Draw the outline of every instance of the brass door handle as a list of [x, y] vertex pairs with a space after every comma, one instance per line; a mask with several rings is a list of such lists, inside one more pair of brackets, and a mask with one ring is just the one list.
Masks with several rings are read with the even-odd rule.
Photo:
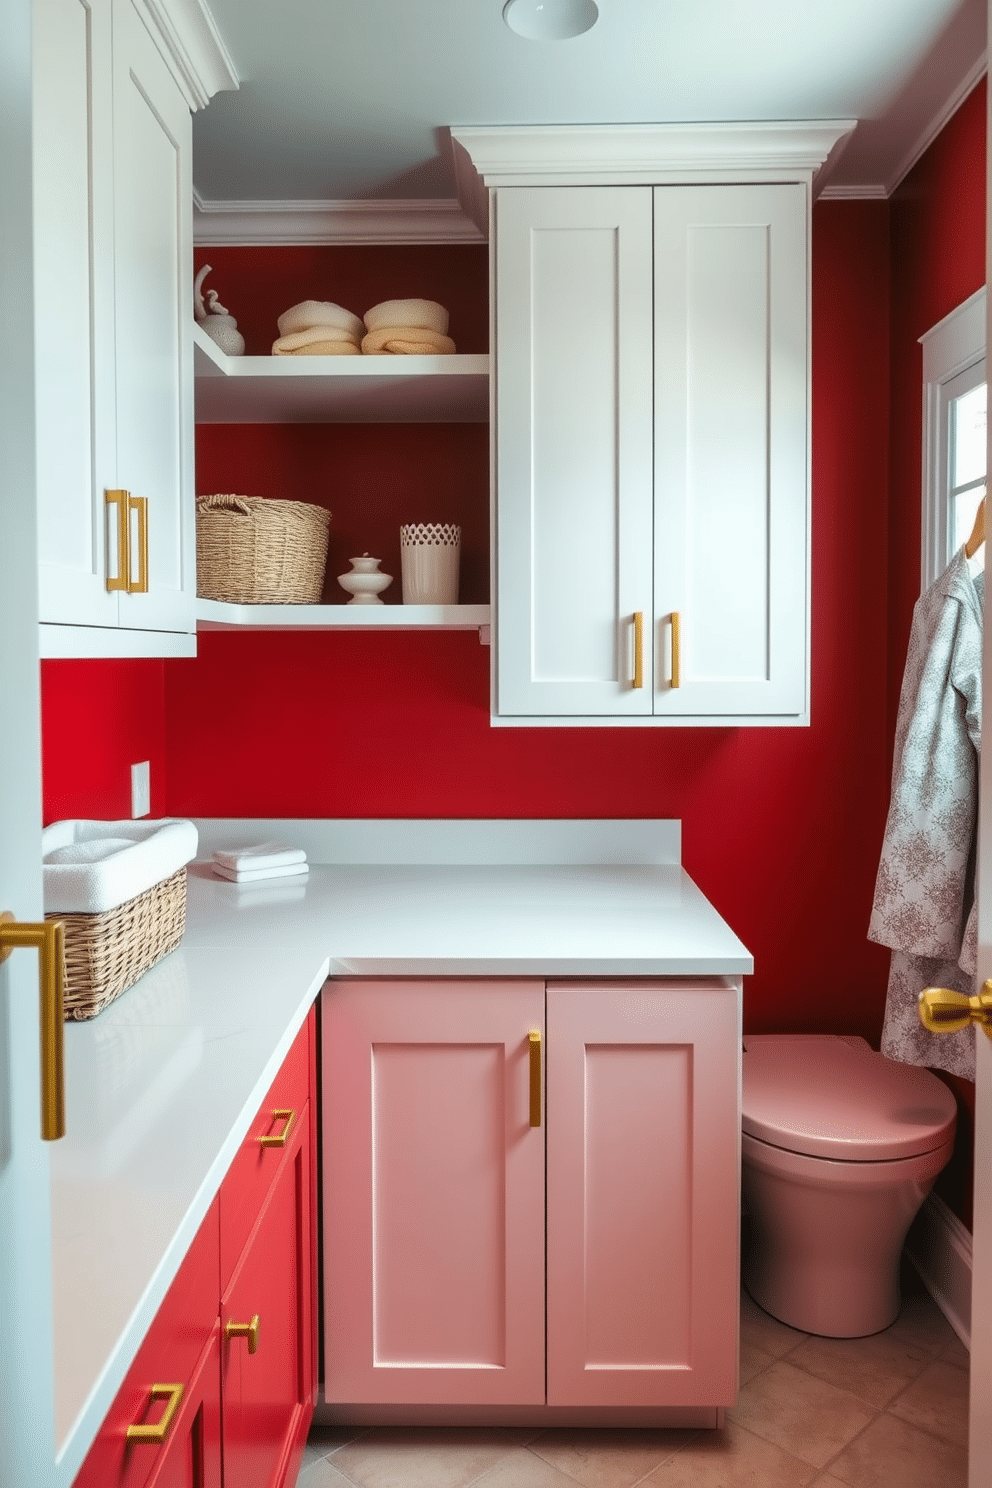
[[[128, 593], [148, 593], [148, 498], [127, 495], [128, 549], [127, 581], [126, 588]], [[130, 512], [136, 512], [138, 519], [138, 579], [133, 581], [131, 574], [130, 549]]]
[[672, 612], [671, 617], [671, 687], [675, 689], [681, 686], [681, 633], [680, 612]]
[[296, 1113], [294, 1109], [279, 1109], [272, 1112], [273, 1120], [282, 1120], [284, 1124], [281, 1132], [263, 1135], [258, 1138], [259, 1144], [264, 1147], [277, 1148], [285, 1147], [294, 1124]]
[[529, 1119], [531, 1127], [541, 1127], [542, 1103], [541, 1031], [532, 1029], [529, 1034], [530, 1072], [530, 1106]]
[[637, 689], [643, 688], [643, 611], [633, 612], [634, 654], [632, 688]]
[[110, 592], [120, 591], [127, 592], [130, 584], [129, 528], [130, 524], [130, 495], [125, 489], [105, 489], [105, 503], [107, 507], [117, 506], [117, 577], [111, 578], [108, 571], [106, 579], [106, 589]]
[[168, 1403], [159, 1421], [151, 1424], [133, 1424], [127, 1427], [126, 1437], [129, 1441], [160, 1444], [165, 1442], [184, 1394], [184, 1386], [180, 1384], [156, 1384], [151, 1387], [150, 1399], [168, 1398]]
[[63, 1025], [65, 929], [63, 920], [48, 919], [40, 923], [18, 922], [10, 911], [0, 912], [0, 964], [15, 948], [37, 948], [39, 955], [41, 1081], [41, 1133], [44, 1141], [56, 1140], [65, 1135]]
[[973, 996], [942, 988], [928, 988], [919, 993], [919, 1017], [923, 1025], [932, 1033], [949, 1033], [962, 1030], [974, 1022], [982, 1027], [987, 1037], [992, 1038], [992, 980], [987, 980], [978, 994]]
[[255, 1314], [249, 1323], [238, 1323], [230, 1320], [225, 1326], [225, 1334], [228, 1340], [243, 1337], [247, 1340], [247, 1348], [249, 1355], [255, 1354], [258, 1348], [259, 1328], [259, 1315]]

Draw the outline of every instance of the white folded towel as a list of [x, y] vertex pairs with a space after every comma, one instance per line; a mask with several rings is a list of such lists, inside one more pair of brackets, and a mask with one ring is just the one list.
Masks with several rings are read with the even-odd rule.
[[272, 355], [286, 355], [304, 353], [311, 345], [339, 345], [345, 349], [342, 354], [348, 354], [347, 348], [359, 348], [361, 336], [337, 327], [318, 325], [283, 335], [272, 344]]
[[49, 913], [101, 913], [114, 909], [169, 877], [197, 856], [198, 834], [194, 823], [180, 819], [127, 821], [71, 820], [54, 823], [42, 831], [44, 912]]
[[316, 327], [336, 327], [358, 340], [365, 329], [360, 318], [336, 303], [312, 300], [307, 300], [292, 307], [277, 318], [277, 326], [281, 337]]
[[277, 841], [268, 841], [242, 848], [218, 849], [213, 853], [213, 861], [230, 870], [259, 869], [303, 863], [307, 860], [305, 851]]
[[366, 311], [364, 318], [365, 327], [371, 332], [390, 327], [413, 327], [431, 330], [442, 336], [448, 332], [449, 312], [436, 301], [421, 299], [406, 299], [381, 302]]
[[266, 879], [307, 876], [310, 864], [303, 862], [265, 868], [231, 869], [213, 860], [212, 866], [213, 872], [227, 880], [238, 884], [251, 883]]

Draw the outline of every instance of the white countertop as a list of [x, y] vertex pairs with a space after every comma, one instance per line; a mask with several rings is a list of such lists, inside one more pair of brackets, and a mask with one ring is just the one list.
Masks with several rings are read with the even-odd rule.
[[483, 866], [403, 865], [313, 866], [305, 883], [274, 880], [244, 888], [216, 878], [203, 863], [189, 869], [187, 930], [182, 945], [94, 1020], [66, 1026], [67, 1136], [51, 1149], [59, 1482], [70, 1484], [260, 1103], [327, 976], [647, 976], [745, 974], [753, 969], [750, 954], [676, 863], [518, 866], [491, 862]]

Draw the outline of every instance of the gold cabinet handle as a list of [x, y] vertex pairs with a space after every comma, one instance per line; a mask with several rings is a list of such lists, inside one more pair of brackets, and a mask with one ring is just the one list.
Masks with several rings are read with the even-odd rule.
[[680, 612], [672, 612], [671, 617], [671, 688], [679, 688], [681, 684], [681, 635]]
[[973, 996], [942, 988], [928, 988], [919, 993], [919, 1017], [923, 1025], [932, 1033], [950, 1033], [962, 1030], [974, 1022], [982, 1027], [987, 1037], [992, 1038], [992, 980], [986, 980], [980, 993]]
[[105, 503], [107, 507], [117, 506], [117, 577], [111, 578], [109, 572], [109, 560], [106, 581], [106, 589], [110, 592], [120, 591], [127, 592], [130, 585], [130, 544], [129, 540], [130, 506], [130, 495], [125, 489], [105, 489]]
[[53, 918], [39, 923], [17, 922], [11, 911], [0, 912], [0, 964], [16, 948], [33, 948], [39, 951], [41, 1081], [41, 1135], [45, 1141], [57, 1140], [65, 1134], [63, 1029], [65, 933], [64, 921]]
[[540, 1127], [542, 1116], [542, 1082], [541, 1049], [542, 1038], [540, 1030], [531, 1030], [529, 1034], [530, 1080], [530, 1108], [529, 1119], [531, 1127]]
[[[127, 508], [128, 544], [128, 564], [126, 572], [126, 589], [128, 593], [147, 593], [149, 564], [148, 553], [148, 498], [128, 495], [126, 504]], [[132, 512], [136, 512], [138, 519], [138, 577], [136, 581], [131, 578], [130, 551], [130, 517]]]
[[168, 1403], [159, 1421], [153, 1424], [132, 1424], [127, 1429], [126, 1436], [129, 1441], [157, 1444], [161, 1444], [165, 1442], [183, 1397], [184, 1391], [184, 1384], [156, 1384], [151, 1387], [150, 1399], [168, 1398]]
[[643, 688], [643, 612], [633, 612], [634, 642], [634, 662], [632, 688], [637, 689]]
[[239, 1323], [230, 1321], [226, 1324], [225, 1331], [227, 1339], [245, 1338], [247, 1342], [247, 1348], [249, 1355], [254, 1355], [258, 1349], [259, 1327], [259, 1315], [255, 1314], [249, 1323]]
[[264, 1147], [281, 1148], [286, 1146], [288, 1140], [295, 1121], [295, 1110], [289, 1109], [279, 1109], [272, 1112], [273, 1120], [282, 1120], [284, 1124], [282, 1131], [277, 1133], [263, 1135], [258, 1138], [259, 1144]]

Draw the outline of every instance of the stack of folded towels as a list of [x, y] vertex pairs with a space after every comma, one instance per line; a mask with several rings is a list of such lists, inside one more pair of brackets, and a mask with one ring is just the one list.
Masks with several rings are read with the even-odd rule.
[[368, 355], [398, 354], [417, 355], [453, 354], [456, 349], [454, 341], [447, 336], [449, 318], [447, 310], [437, 302], [420, 299], [384, 301], [366, 312], [364, 322], [367, 333], [361, 341], [361, 351]]
[[272, 355], [359, 355], [362, 349], [361, 342], [365, 327], [360, 318], [336, 303], [308, 300], [294, 306], [278, 317], [279, 338], [273, 343]]
[[217, 850], [213, 853], [211, 865], [214, 873], [230, 881], [238, 883], [255, 882], [264, 879], [301, 876], [309, 872], [305, 851], [277, 842], [271, 841], [248, 847], [226, 850]]

